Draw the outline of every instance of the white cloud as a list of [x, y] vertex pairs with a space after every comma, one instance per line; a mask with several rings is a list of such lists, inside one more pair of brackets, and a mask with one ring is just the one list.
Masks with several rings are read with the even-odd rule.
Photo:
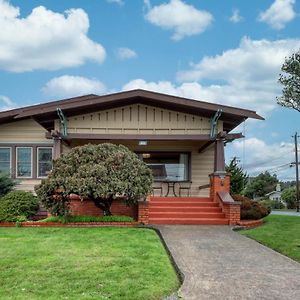
[[124, 1], [122, 0], [105, 0], [109, 3], [114, 3], [119, 5], [120, 6], [124, 5]]
[[283, 29], [287, 23], [291, 21], [295, 18], [296, 14], [294, 10], [293, 5], [295, 4], [295, 0], [275, 0], [271, 6], [265, 11], [259, 14], [258, 21], [267, 23], [268, 25], [277, 30]]
[[151, 9], [151, 4], [150, 0], [143, 0], [144, 4], [144, 9]]
[[56, 77], [47, 82], [45, 86], [42, 88], [42, 92], [48, 96], [63, 97], [70, 97], [83, 95], [88, 94], [101, 94], [105, 93], [106, 89], [104, 84], [100, 81], [96, 79], [90, 79], [85, 77], [65, 75], [64, 76]]
[[186, 3], [180, 0], [171, 0], [167, 3], [165, 3], [153, 7], [146, 13], [145, 18], [151, 23], [164, 29], [169, 30], [173, 30], [174, 32], [171, 38], [176, 41], [180, 40], [188, 36], [199, 34], [205, 31], [210, 24], [211, 24], [213, 20], [213, 16], [208, 12], [204, 10], [197, 10], [194, 6], [186, 4]]
[[9, 97], [2, 95], [0, 95], [0, 111], [3, 111], [12, 109], [17, 107], [17, 106]]
[[118, 48], [116, 52], [117, 57], [122, 60], [125, 60], [137, 57], [137, 53], [133, 50], [129, 48], [123, 47], [119, 48]]
[[46, 70], [54, 70], [67, 67], [79, 66], [89, 60], [102, 63], [105, 58], [105, 51], [101, 44], [95, 42], [88, 38], [87, 34], [89, 27], [89, 21], [88, 16], [83, 9], [71, 9], [64, 12], [64, 14], [54, 12], [42, 6], [34, 8], [28, 16], [21, 18], [19, 8], [13, 6], [5, 0], [0, 0], [0, 69], [15, 72], [19, 72], [30, 71], [39, 69]]
[[217, 83], [202, 87], [208, 94], [207, 100], [213, 100], [216, 98], [227, 104], [248, 108], [253, 108], [261, 112], [271, 111], [276, 105], [276, 96], [280, 94], [281, 88], [277, 81], [280, 70], [285, 58], [300, 48], [300, 39], [289, 39], [272, 41], [264, 40], [252, 40], [249, 38], [243, 38], [238, 48], [228, 50], [219, 55], [211, 57], [204, 57], [199, 63], [191, 65], [189, 70], [178, 72], [177, 79], [182, 82], [194, 82], [204, 80], [211, 80]]
[[242, 21], [243, 19], [243, 18], [240, 14], [240, 13], [239, 9], [233, 9], [231, 17], [230, 16], [229, 20], [234, 23], [238, 23]]
[[245, 158], [244, 165], [244, 169], [251, 175], [257, 175], [262, 172], [268, 171], [272, 174], [275, 173], [281, 178], [287, 178], [294, 171], [290, 169], [290, 164], [294, 158], [293, 148], [293, 144], [284, 142], [269, 144], [262, 140], [257, 138], [249, 138], [244, 140], [236, 140], [230, 145], [233, 155], [239, 157], [243, 160], [243, 152], [245, 147]]

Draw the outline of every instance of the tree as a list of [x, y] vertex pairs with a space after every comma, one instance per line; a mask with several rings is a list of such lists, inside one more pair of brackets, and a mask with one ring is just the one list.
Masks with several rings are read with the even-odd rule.
[[293, 55], [286, 59], [281, 69], [285, 73], [279, 75], [279, 82], [283, 85], [282, 96], [277, 98], [277, 103], [285, 107], [292, 108], [300, 112], [300, 51], [293, 54]]
[[75, 194], [81, 197], [82, 201], [89, 199], [93, 200], [96, 206], [103, 211], [103, 215], [111, 215], [110, 207], [114, 199], [122, 197], [128, 205], [134, 205], [140, 198], [145, 198], [151, 189], [153, 180], [151, 171], [143, 161], [139, 159], [137, 155], [124, 146], [105, 143], [100, 145], [89, 144], [79, 147], [74, 148], [67, 154], [65, 154], [55, 161], [51, 174], [36, 189], [36, 193], [46, 208], [54, 215], [64, 215], [68, 213], [69, 195]]
[[291, 188], [284, 189], [281, 195], [281, 199], [286, 202], [287, 206], [288, 209], [292, 209], [296, 208], [296, 188], [294, 187], [289, 187]]
[[235, 156], [226, 167], [226, 172], [230, 173], [231, 177], [230, 178], [230, 184], [231, 182], [230, 189], [230, 193], [233, 194], [241, 194], [247, 183], [248, 177], [248, 176], [238, 164]]
[[268, 193], [274, 190], [278, 181], [276, 174], [272, 175], [268, 172], [267, 171], [263, 173], [262, 173], [255, 177], [250, 180], [246, 186], [244, 193], [245, 196], [254, 199], [252, 198], [259, 197], [263, 197]]

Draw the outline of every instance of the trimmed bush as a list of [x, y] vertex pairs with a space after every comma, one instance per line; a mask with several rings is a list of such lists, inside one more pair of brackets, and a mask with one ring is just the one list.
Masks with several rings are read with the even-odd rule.
[[65, 223], [82, 222], [88, 222], [86, 223], [95, 222], [134, 222], [133, 218], [126, 216], [51, 216], [39, 222], [57, 222], [65, 224]]
[[0, 221], [11, 221], [13, 222], [18, 221], [22, 221], [26, 220], [32, 216], [35, 215], [39, 207], [38, 199], [33, 194], [29, 192], [19, 191], [13, 191], [3, 196], [5, 197], [0, 198]]
[[271, 209], [266, 207], [255, 201], [249, 198], [239, 195], [232, 195], [233, 199], [237, 201], [241, 202], [241, 220], [257, 220], [266, 217], [271, 211]]
[[4, 196], [5, 195], [10, 192], [14, 188], [15, 184], [15, 181], [11, 178], [8, 176], [10, 175], [0, 172], [0, 197]]

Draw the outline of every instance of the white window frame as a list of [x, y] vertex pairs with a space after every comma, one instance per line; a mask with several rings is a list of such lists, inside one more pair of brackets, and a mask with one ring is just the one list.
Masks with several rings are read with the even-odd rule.
[[37, 162], [36, 160], [36, 172], [37, 178], [47, 178], [47, 176], [39, 176], [39, 149], [51, 149], [52, 155], [52, 161], [53, 159], [53, 147], [40, 146], [42, 147], [37, 147], [36, 158]]
[[[25, 147], [20, 146], [18, 147], [16, 147], [16, 166], [15, 164], [16, 170], [16, 178], [25, 179], [29, 179], [33, 178], [33, 147], [23, 146]], [[24, 148], [31, 149], [31, 176], [18, 176], [18, 149], [21, 149], [19, 148]]]
[[13, 171], [12, 168], [12, 147], [6, 146], [1, 146], [0, 149], [9, 149], [10, 153], [10, 168], [9, 172], [11, 178], [12, 176]]

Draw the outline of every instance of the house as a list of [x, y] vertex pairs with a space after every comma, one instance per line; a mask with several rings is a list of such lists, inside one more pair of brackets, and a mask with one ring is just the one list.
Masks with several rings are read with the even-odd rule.
[[[123, 144], [139, 155], [153, 171], [155, 182], [152, 196], [146, 201], [140, 202], [136, 210], [127, 208], [121, 203], [114, 205], [112, 212], [134, 215], [143, 223], [182, 224], [235, 224], [239, 218], [239, 203], [233, 201], [229, 194], [229, 174], [225, 173], [224, 144], [243, 137], [241, 133], [232, 133], [232, 131], [247, 118], [264, 119], [253, 111], [142, 90], [133, 90], [103, 96], [89, 95], [0, 112], [0, 171], [9, 173], [19, 181], [17, 189], [30, 190], [51, 172], [52, 160], [69, 151], [74, 147], [88, 143], [100, 143], [107, 142]], [[99, 214], [99, 210], [91, 204], [87, 205], [77, 199], [71, 202], [73, 214]]]
[[282, 192], [281, 191], [281, 187], [279, 183], [276, 186], [276, 187], [275, 191], [272, 191], [266, 194], [265, 196], [269, 198], [270, 200], [281, 201], [282, 203], [281, 196]]

